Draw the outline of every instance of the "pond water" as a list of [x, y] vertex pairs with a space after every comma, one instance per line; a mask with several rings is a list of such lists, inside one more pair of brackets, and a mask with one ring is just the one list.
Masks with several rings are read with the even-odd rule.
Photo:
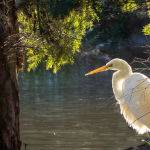
[[[27, 144], [26, 146], [26, 150], [123, 150], [126, 148], [139, 144], [142, 137], [137, 135], [133, 130], [128, 127], [125, 121], [119, 112], [119, 107], [113, 97], [111, 85], [111, 80], [112, 72], [105, 72], [94, 76], [86, 77], [83, 75], [90, 69], [86, 66], [77, 65], [68, 67], [56, 75], [53, 75], [49, 72], [44, 72], [40, 71], [32, 73], [20, 73], [19, 77], [21, 104], [21, 137], [23, 142]], [[22, 149], [25, 150], [25, 145], [23, 144]]]

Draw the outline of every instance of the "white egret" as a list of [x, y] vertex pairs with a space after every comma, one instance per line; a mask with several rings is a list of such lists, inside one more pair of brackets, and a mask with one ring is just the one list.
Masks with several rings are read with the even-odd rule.
[[116, 58], [107, 63], [106, 65], [89, 72], [85, 75], [91, 75], [100, 72], [108, 70], [114, 70], [117, 72], [114, 72], [112, 79], [112, 86], [115, 97], [120, 107], [120, 111], [121, 113], [124, 117], [126, 121], [129, 125], [130, 126], [138, 132], [138, 134], [143, 134], [147, 132], [150, 132], [150, 79], [146, 76], [140, 73], [133, 73], [131, 68], [129, 64], [125, 61], [121, 59]]

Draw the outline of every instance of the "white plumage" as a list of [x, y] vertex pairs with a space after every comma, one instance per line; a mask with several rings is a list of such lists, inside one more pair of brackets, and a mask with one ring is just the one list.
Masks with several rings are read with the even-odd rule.
[[106, 66], [101, 67], [95, 70], [90, 72], [85, 75], [90, 75], [96, 73], [110, 69], [110, 70], [114, 70], [117, 71], [113, 74], [112, 81], [112, 86], [115, 97], [120, 107], [120, 111], [121, 113], [124, 117], [127, 123], [140, 134], [143, 134], [147, 132], [150, 132], [150, 79], [146, 76], [140, 73], [133, 73], [131, 68], [129, 64], [125, 61], [121, 59], [116, 58], [107, 63]]

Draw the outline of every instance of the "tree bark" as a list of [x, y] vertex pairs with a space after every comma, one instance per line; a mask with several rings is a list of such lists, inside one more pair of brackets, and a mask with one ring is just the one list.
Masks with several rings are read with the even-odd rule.
[[19, 97], [18, 93], [17, 76], [16, 70], [17, 68], [17, 52], [16, 50], [12, 48], [12, 44], [14, 44], [17, 40], [18, 27], [17, 24], [15, 4], [15, 0], [0, 0], [0, 150], [20, 150], [21, 144], [20, 140], [19, 123]]

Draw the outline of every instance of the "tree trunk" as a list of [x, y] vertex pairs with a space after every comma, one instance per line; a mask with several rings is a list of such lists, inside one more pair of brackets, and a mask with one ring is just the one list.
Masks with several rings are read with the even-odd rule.
[[15, 49], [14, 50], [12, 45], [17, 41], [18, 25], [17, 27], [16, 17], [15, 0], [0, 0], [0, 150], [20, 150], [21, 144], [20, 140], [19, 123], [19, 99], [17, 81], [16, 77], [17, 77], [16, 69], [17, 59], [17, 53]]

